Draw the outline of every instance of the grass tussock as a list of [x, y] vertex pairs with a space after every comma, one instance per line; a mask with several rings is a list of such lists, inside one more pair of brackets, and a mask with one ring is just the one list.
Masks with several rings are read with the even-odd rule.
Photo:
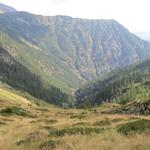
[[0, 127], [2, 125], [6, 125], [6, 123], [1, 121], [0, 122]]
[[95, 126], [106, 126], [111, 125], [111, 121], [106, 119], [106, 120], [97, 121], [92, 124]]
[[121, 118], [116, 118], [110, 121], [113, 123], [117, 123], [118, 122], [125, 121], [125, 119]]
[[57, 120], [53, 119], [47, 119], [46, 118], [45, 123], [49, 124], [53, 124], [59, 122]]
[[70, 118], [73, 119], [83, 119], [87, 116], [84, 114], [76, 114], [78, 115], [74, 114], [76, 115], [71, 115]]
[[92, 128], [84, 127], [86, 128], [80, 127], [70, 127], [72, 128], [68, 128], [60, 129], [50, 130], [49, 135], [50, 136], [58, 137], [62, 137], [66, 135], [90, 135], [94, 133], [97, 134], [101, 133], [105, 130], [102, 128]]
[[44, 126], [40, 128], [43, 129], [50, 130], [54, 128], [50, 126], [49, 126]]
[[28, 139], [18, 141], [18, 142], [15, 143], [19, 146], [23, 144], [27, 144], [31, 142], [31, 139], [30, 138], [26, 138]]
[[52, 140], [48, 140], [43, 142], [39, 145], [40, 150], [52, 150], [56, 148], [59, 143], [60, 145], [60, 141]]

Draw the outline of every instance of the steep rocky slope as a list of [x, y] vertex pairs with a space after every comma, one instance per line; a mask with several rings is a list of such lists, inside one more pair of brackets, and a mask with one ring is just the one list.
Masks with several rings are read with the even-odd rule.
[[[51, 83], [68, 91], [72, 89], [76, 88], [82, 83], [88, 80], [94, 79], [117, 68], [121, 68], [132, 63], [150, 57], [150, 44], [147, 42], [140, 39], [131, 33], [125, 28], [114, 20], [96, 20], [76, 19], [69, 17], [64, 16], [46, 17], [42, 16], [38, 16], [24, 12], [16, 12], [14, 13], [7, 13], [0, 16], [0, 20], [1, 42], [4, 47], [7, 46], [18, 60], [32, 71], [33, 71], [46, 81]], [[12, 43], [8, 42], [11, 40]]]

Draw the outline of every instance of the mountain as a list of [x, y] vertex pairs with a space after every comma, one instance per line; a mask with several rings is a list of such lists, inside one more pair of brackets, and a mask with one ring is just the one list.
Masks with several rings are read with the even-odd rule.
[[[10, 13], [4, 14], [0, 16], [0, 26], [1, 34], [4, 34], [5, 38], [2, 43], [5, 47], [7, 38], [9, 38], [14, 41], [10, 43], [11, 42], [7, 43], [11, 49], [14, 49], [16, 50], [13, 55], [19, 59], [19, 57], [23, 57], [20, 61], [25, 61], [21, 63], [26, 63], [27, 67], [31, 66], [31, 56], [32, 58], [32, 64], [38, 64], [38, 66], [33, 66], [32, 70], [38, 67], [37, 72], [41, 72], [43, 77], [43, 72], [46, 80], [46, 81], [51, 80], [52, 83], [60, 86], [65, 84], [67, 85], [66, 90], [69, 87], [74, 88], [78, 86], [81, 82], [88, 80], [94, 79], [100, 76], [117, 68], [120, 68], [150, 56], [150, 43], [143, 41], [132, 34], [120, 24], [113, 20], [94, 20], [74, 19], [69, 17], [63, 16], [50, 17], [38, 16], [34, 15], [24, 12], [16, 12], [14, 13]], [[13, 42], [16, 43], [17, 47], [14, 48]], [[18, 45], [23, 45], [21, 49]], [[17, 48], [18, 47], [19, 51], [18, 53]]]
[[[32, 72], [39, 76], [43, 79], [45, 84], [49, 83], [54, 85], [60, 88], [64, 91], [70, 93], [74, 90], [71, 90], [79, 85], [81, 81], [84, 82], [84, 79], [80, 75], [80, 74], [75, 67], [74, 62], [74, 53], [71, 49], [69, 52], [63, 50], [58, 46], [60, 46], [58, 42], [57, 37], [58, 36], [55, 32], [55, 24], [52, 23], [52, 28], [50, 25], [46, 25], [46, 20], [41, 20], [51, 18], [49, 17], [36, 16], [28, 13], [22, 12], [16, 13], [7, 13], [0, 16], [0, 28], [1, 42], [4, 48], [8, 50], [10, 54], [14, 56], [17, 61], [25, 66]], [[64, 46], [69, 47], [69, 41], [67, 46], [64, 42]]]
[[0, 3], [0, 13], [12, 12], [16, 12], [17, 11], [13, 8], [4, 4]]
[[150, 32], [141, 32], [137, 33], [134, 33], [142, 39], [145, 40], [150, 41]]
[[98, 80], [93, 83], [87, 85], [77, 91], [76, 94], [77, 103], [78, 107], [81, 107], [94, 106], [103, 102], [115, 102], [123, 104], [125, 104], [132, 101], [139, 100], [149, 100], [150, 98], [150, 59], [147, 60], [134, 66], [127, 67], [126, 69], [122, 69], [116, 72], [110, 74], [106, 77], [104, 79]]
[[[123, 67], [150, 57], [150, 46], [149, 42], [144, 41], [128, 31], [126, 28], [114, 20], [93, 20], [73, 18], [66, 16], [44, 16], [36, 15], [25, 12], [8, 12], [0, 15], [0, 42], [1, 48], [5, 50], [15, 61], [18, 64], [22, 65], [30, 73], [39, 78], [45, 88], [46, 87], [53, 86], [58, 88], [65, 93], [72, 95], [79, 86], [84, 84], [89, 81], [104, 75], [107, 73], [119, 68]], [[19, 72], [19, 67], [17, 71]]]

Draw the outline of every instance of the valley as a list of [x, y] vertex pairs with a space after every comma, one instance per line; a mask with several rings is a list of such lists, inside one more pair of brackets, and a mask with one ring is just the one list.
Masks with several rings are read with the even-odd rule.
[[37, 15], [23, 11], [19, 11], [7, 5], [0, 4], [0, 150], [98, 150], [150, 150], [150, 50], [150, 42], [141, 39], [132, 33], [126, 28], [114, 19], [83, 19], [60, 15], [52, 16]]
[[[140, 149], [141, 150], [148, 150], [150, 146], [149, 139], [150, 141], [150, 116], [136, 115], [114, 114], [105, 114], [101, 112], [107, 111], [115, 107], [118, 107], [118, 105], [112, 104], [104, 104], [98, 107], [90, 109], [65, 109], [59, 108], [49, 105], [42, 103], [39, 104], [32, 102], [26, 98], [27, 96], [25, 93], [21, 93], [22, 96], [19, 96], [20, 92], [15, 90], [15, 91], [7, 87], [1, 86], [0, 91], [2, 91], [3, 89], [3, 93], [0, 92], [0, 149], [7, 150], [15, 149], [16, 150], [71, 150], [81, 150], [85, 149], [100, 150], [109, 150], [110, 148], [113, 150], [119, 149], [126, 150]], [[130, 129], [130, 124], [134, 126], [134, 131], [131, 125]], [[23, 97], [24, 94], [26, 97]]]

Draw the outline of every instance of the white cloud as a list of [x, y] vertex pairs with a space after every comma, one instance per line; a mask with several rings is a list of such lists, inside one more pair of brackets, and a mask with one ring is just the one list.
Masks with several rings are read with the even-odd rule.
[[132, 31], [136, 32], [149, 31], [150, 31], [150, 11], [149, 7], [150, 5], [150, 1], [148, 0], [0, 0], [0, 2], [10, 5], [14, 7], [19, 10], [23, 10], [38, 14], [47, 15], [66, 15], [74, 17], [86, 18], [95, 19], [114, 19], [118, 21], [122, 24], [124, 25]]

